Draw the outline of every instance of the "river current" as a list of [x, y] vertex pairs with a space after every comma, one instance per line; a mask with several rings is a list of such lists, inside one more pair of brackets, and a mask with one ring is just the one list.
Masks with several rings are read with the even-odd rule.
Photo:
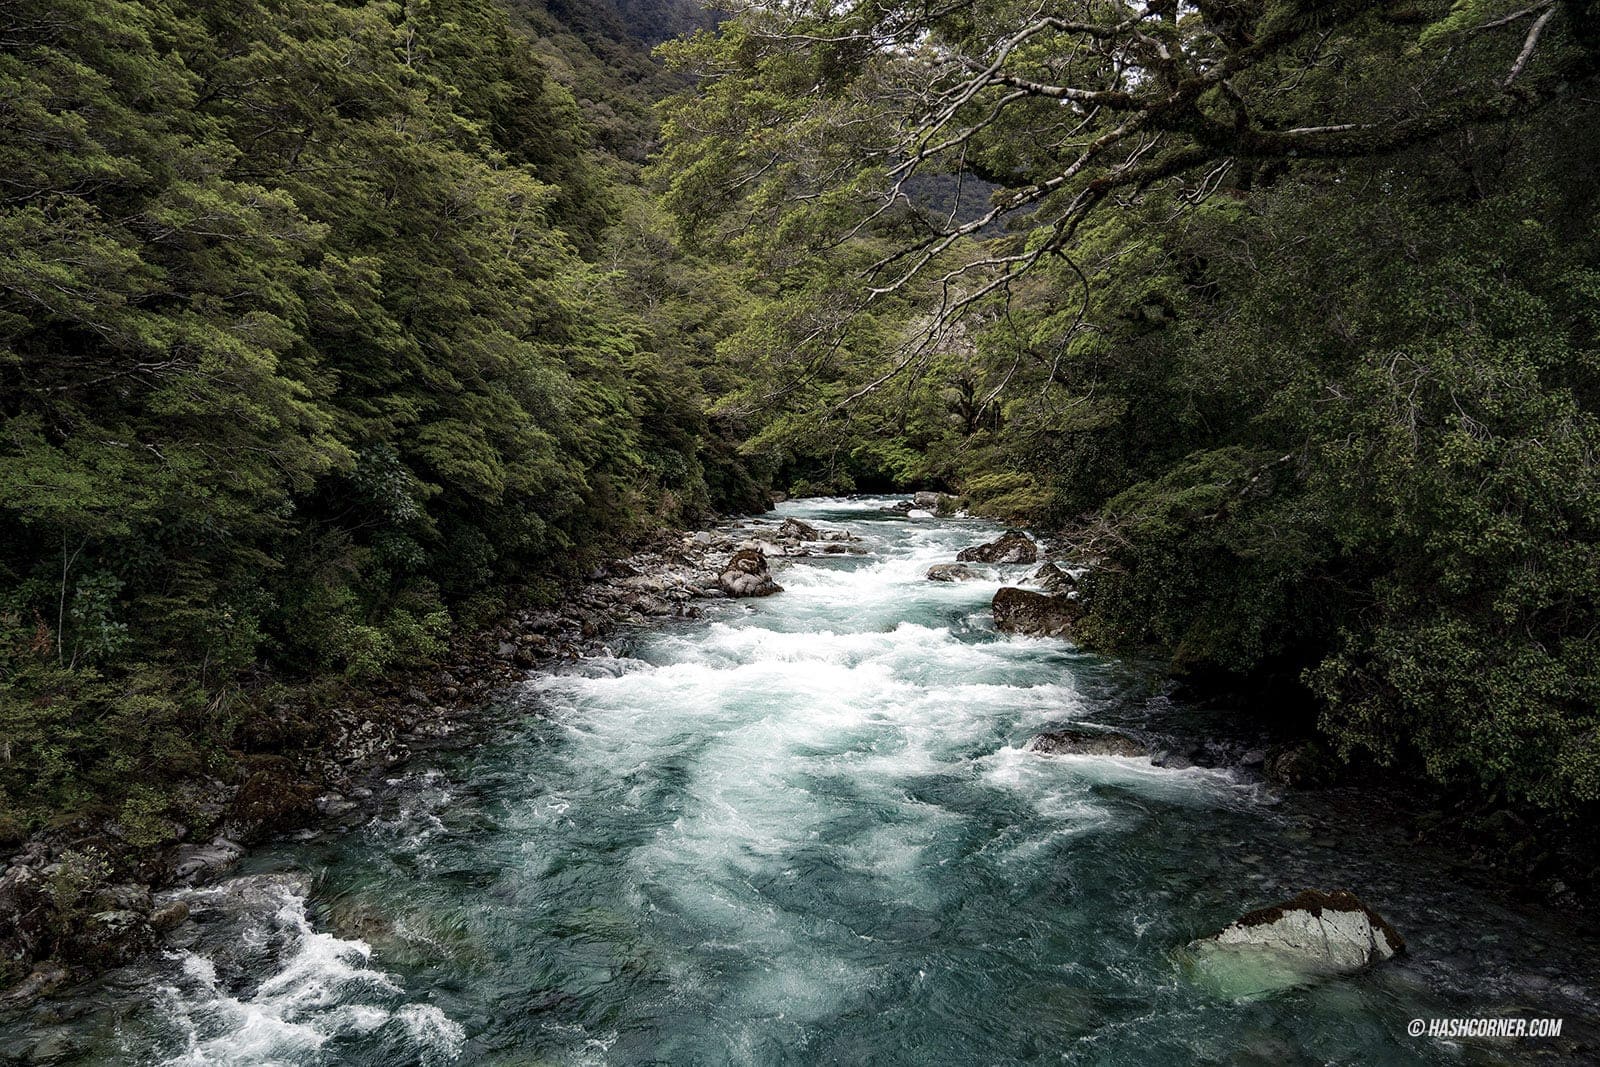
[[[1037, 1061], [1116, 1065], [1581, 1062], [1596, 1051], [1596, 946], [1558, 918], [1512, 907], [1473, 875], [1317, 793], [1281, 798], [1244, 771], [1160, 768], [1143, 758], [1038, 755], [1022, 747], [1040, 729], [1079, 722], [1165, 731], [1206, 725], [1164, 696], [1154, 672], [1082, 653], [1065, 642], [999, 636], [986, 610], [994, 591], [1032, 568], [991, 567], [979, 582], [929, 583], [926, 568], [996, 533], [979, 521], [890, 517], [881, 498], [790, 502], [782, 514], [857, 533], [866, 554], [785, 561], [774, 568], [785, 593], [756, 601], [708, 601], [704, 616], [622, 635], [614, 655], [534, 678], [484, 713], [472, 741], [422, 754], [387, 783], [378, 812], [344, 834], [324, 833], [255, 850], [239, 872], [260, 877], [247, 894], [193, 891], [194, 922], [161, 958], [111, 974], [62, 1006], [13, 1025], [3, 1047], [13, 1061], [113, 1064], [953, 1064]], [[1385, 913], [1409, 939], [1410, 955], [1366, 974], [1242, 1000], [1221, 995], [1186, 976], [1176, 951], [1240, 914], [1309, 886], [1351, 888]], [[1563, 1041], [1456, 1043], [1407, 1036], [1413, 1017], [1564, 1016]]]

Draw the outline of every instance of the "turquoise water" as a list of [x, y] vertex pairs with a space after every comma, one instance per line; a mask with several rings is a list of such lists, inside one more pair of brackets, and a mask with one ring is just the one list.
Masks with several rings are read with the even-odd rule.
[[[712, 602], [704, 618], [632, 634], [612, 657], [532, 680], [486, 716], [475, 743], [422, 756], [385, 786], [381, 813], [348, 833], [267, 847], [250, 857], [243, 872], [310, 871], [310, 886], [268, 885], [248, 907], [195, 896], [197, 923], [163, 959], [112, 975], [59, 1017], [17, 1026], [9, 1050], [64, 1062], [239, 1064], [571, 1064], [1000, 1063], [1039, 1060], [1098, 1064], [1501, 1063], [1552, 1053], [1582, 1063], [1570, 1040], [1459, 1046], [1405, 1036], [1412, 1017], [1523, 1014], [1566, 1016], [1568, 1039], [1593, 1041], [1593, 947], [1557, 925], [1510, 909], [1491, 893], [1360, 819], [1318, 812], [1316, 794], [1283, 802], [1250, 778], [1223, 770], [1155, 768], [1147, 759], [1037, 756], [1021, 747], [1039, 729], [1074, 721], [1164, 727], [1188, 722], [1143, 671], [1085, 655], [1062, 643], [996, 635], [985, 610], [995, 589], [1031, 568], [997, 566], [983, 582], [927, 583], [925, 568], [994, 533], [978, 522], [888, 518], [879, 499], [786, 504], [782, 512], [857, 532], [870, 555], [789, 561], [776, 568], [786, 593], [760, 601]], [[1173, 951], [1240, 914], [1307, 885], [1349, 886], [1386, 912], [1412, 941], [1412, 957], [1371, 973], [1240, 1003], [1191, 984]]]

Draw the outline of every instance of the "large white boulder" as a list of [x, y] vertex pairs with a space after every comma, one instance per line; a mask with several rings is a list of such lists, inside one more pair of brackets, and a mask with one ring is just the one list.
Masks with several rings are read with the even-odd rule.
[[1217, 993], [1234, 998], [1248, 998], [1328, 978], [1359, 972], [1405, 952], [1404, 940], [1392, 925], [1348, 890], [1305, 890], [1287, 901], [1247, 913], [1215, 935], [1193, 942], [1186, 950], [1194, 977]]

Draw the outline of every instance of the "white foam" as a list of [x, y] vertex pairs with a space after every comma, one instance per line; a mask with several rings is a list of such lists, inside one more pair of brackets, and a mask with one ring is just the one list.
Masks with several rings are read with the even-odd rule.
[[1007, 747], [979, 760], [985, 780], [999, 787], [1032, 796], [1041, 813], [1049, 814], [1053, 808], [1075, 813], [1077, 800], [1104, 787], [1117, 788], [1173, 804], [1189, 806], [1225, 806], [1254, 795], [1254, 787], [1227, 770], [1195, 767], [1172, 768], [1155, 765], [1149, 756], [1122, 756], [1095, 754], [1043, 754], [1019, 747]]
[[247, 979], [223, 980], [216, 961], [192, 951], [177, 953], [178, 981], [162, 988], [168, 1020], [180, 1035], [182, 1050], [165, 1061], [172, 1065], [284, 1065], [320, 1062], [321, 1049], [336, 1038], [370, 1034], [390, 1026], [403, 1033], [414, 1062], [444, 1063], [458, 1056], [465, 1039], [464, 1029], [432, 1005], [404, 1003], [404, 991], [393, 977], [371, 965], [372, 948], [364, 941], [341, 938], [315, 929], [308, 914], [306, 898], [285, 884], [268, 891], [277, 897], [277, 909], [246, 916], [241, 941], [258, 946], [283, 944], [271, 974], [251, 987]]

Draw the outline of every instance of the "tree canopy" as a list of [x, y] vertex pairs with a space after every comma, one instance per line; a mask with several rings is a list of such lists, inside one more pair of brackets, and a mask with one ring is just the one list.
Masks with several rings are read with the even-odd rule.
[[739, 4], [721, 30], [667, 46], [669, 58], [699, 81], [668, 104], [659, 179], [690, 246], [733, 254], [763, 280], [765, 308], [730, 352], [749, 369], [744, 404], [767, 412], [751, 443], [812, 484], [942, 483], [980, 511], [1054, 527], [1090, 561], [1081, 638], [1108, 651], [1160, 651], [1191, 679], [1284, 679], [1345, 754], [1417, 764], [1434, 778], [1521, 805], [1573, 815], [1600, 800], [1600, 676], [1596, 675], [1597, 534], [1596, 223], [1600, 199], [1600, 11], [1588, 2], [1063, 2], [1042, 5], [970, 0], [955, 3]]
[[[510, 589], [535, 590], [654, 525], [761, 502], [737, 458], [706, 423], [695, 346], [666, 338], [643, 307], [618, 298], [631, 287], [612, 224], [639, 211], [625, 160], [597, 142], [592, 116], [607, 94], [604, 67], [571, 36], [551, 43], [521, 32], [492, 0], [344, 3], [329, 1], [23, 0], [0, 9], [0, 591], [0, 837], [87, 805], [117, 804], [134, 782], [180, 781], [224, 761], [257, 671], [283, 678], [364, 677], [437, 652], [453, 620], [491, 612]], [[550, 69], [593, 94], [584, 103]]]

